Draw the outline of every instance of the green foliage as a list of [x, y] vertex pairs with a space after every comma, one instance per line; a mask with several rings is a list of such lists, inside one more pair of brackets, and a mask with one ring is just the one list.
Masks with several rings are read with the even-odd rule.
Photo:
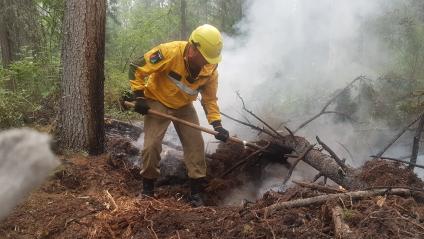
[[26, 95], [22, 92], [16, 93], [6, 90], [0, 88], [0, 129], [23, 126], [26, 120], [26, 116], [31, 113], [36, 106], [31, 103], [27, 102]]
[[13, 63], [6, 69], [0, 67], [0, 128], [5, 128], [10, 127], [21, 126], [25, 123], [30, 123], [38, 120], [36, 114], [45, 107], [46, 102], [53, 104], [52, 97], [57, 95], [59, 70], [58, 63], [44, 64], [36, 61], [31, 57], [26, 57], [21, 60]]
[[424, 2], [412, 0], [413, 1], [392, 1], [382, 2], [382, 13], [367, 21], [364, 28], [368, 34], [376, 35], [385, 50], [386, 55], [392, 59], [384, 71], [383, 76], [376, 80], [373, 88], [375, 95], [374, 104], [371, 108], [372, 112], [376, 118], [383, 119], [390, 125], [394, 126], [403, 125], [405, 121], [408, 121], [424, 110], [424, 104], [421, 98], [422, 93], [416, 93], [424, 90], [424, 14], [419, 10], [424, 8]]
[[[185, 40], [192, 29], [201, 24], [210, 23], [215, 25], [228, 34], [236, 33], [234, 26], [242, 16], [242, 7], [244, 0], [227, 1], [223, 0], [187, 0], [186, 19], [187, 36], [182, 36], [181, 17], [181, 0], [108, 0], [106, 32], [105, 89], [105, 110], [108, 115], [124, 119], [128, 117], [133, 118], [139, 115], [131, 113], [122, 113], [119, 103], [120, 98], [124, 92], [129, 90], [128, 73], [128, 64], [132, 59], [141, 55], [154, 46], [161, 43], [174, 40]], [[19, 26], [21, 30], [31, 36], [35, 36], [19, 45], [17, 60], [6, 69], [0, 68], [0, 84], [1, 88], [0, 97], [0, 127], [7, 127], [18, 126], [38, 120], [37, 114], [41, 111], [52, 111], [56, 103], [59, 89], [61, 42], [63, 33], [62, 29], [65, 6], [65, 0], [36, 0], [31, 2], [31, 8], [20, 8], [20, 19], [25, 21], [25, 27]], [[51, 117], [55, 112], [50, 112]]]
[[48, 57], [45, 59], [51, 59], [52, 56], [58, 56], [60, 52], [60, 42], [62, 38], [62, 22], [64, 14], [64, 0], [36, 0], [35, 3], [40, 14], [39, 17], [40, 24], [43, 37], [43, 56]]

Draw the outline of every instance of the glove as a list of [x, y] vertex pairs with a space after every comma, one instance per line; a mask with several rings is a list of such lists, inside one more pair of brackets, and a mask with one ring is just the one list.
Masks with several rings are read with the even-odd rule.
[[144, 92], [142, 91], [136, 91], [135, 90], [134, 95], [136, 101], [134, 109], [134, 111], [143, 115], [147, 114], [150, 107], [148, 106], [146, 101], [144, 97]]
[[129, 110], [130, 109], [125, 103], [126, 101], [129, 102], [135, 101], [134, 93], [130, 91], [127, 90], [123, 92], [119, 100], [119, 103], [121, 107], [121, 109], [125, 110]]
[[216, 139], [225, 142], [228, 140], [229, 136], [229, 132], [225, 129], [222, 126], [221, 121], [218, 120], [211, 123], [211, 124], [214, 128], [215, 131], [219, 133], [216, 135], [215, 136]]

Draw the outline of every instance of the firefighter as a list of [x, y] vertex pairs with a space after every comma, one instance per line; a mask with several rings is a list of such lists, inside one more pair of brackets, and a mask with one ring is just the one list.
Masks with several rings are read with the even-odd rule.
[[[221, 60], [222, 38], [218, 29], [213, 26], [206, 24], [196, 28], [191, 34], [188, 41], [174, 41], [158, 45], [146, 53], [142, 57], [131, 64], [129, 74], [131, 89], [136, 100], [134, 110], [144, 116], [144, 144], [141, 155], [143, 162], [141, 173], [143, 180], [143, 195], [153, 197], [155, 180], [160, 176], [159, 164], [163, 138], [171, 120], [147, 114], [149, 109], [153, 109], [199, 125], [198, 116], [192, 103], [200, 93], [202, 105], [208, 121], [218, 133], [215, 138], [224, 142], [229, 138], [229, 132], [221, 125], [221, 117], [217, 101], [218, 75], [217, 67]], [[200, 131], [178, 123], [173, 122], [175, 128], [183, 147], [184, 155], [184, 161], [190, 180], [190, 201], [195, 206], [200, 206], [204, 204], [201, 196], [205, 182], [206, 168], [204, 142]]]

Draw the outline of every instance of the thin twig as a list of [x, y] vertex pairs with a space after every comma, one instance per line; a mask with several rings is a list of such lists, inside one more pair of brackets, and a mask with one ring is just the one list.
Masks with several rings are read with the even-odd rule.
[[418, 117], [405, 127], [394, 137], [390, 143], [377, 154], [376, 153], [376, 158], [380, 158], [387, 150], [389, 148], [405, 133], [408, 129], [420, 119], [421, 115]]
[[312, 150], [315, 145], [309, 145], [307, 149], [300, 155], [299, 156], [294, 162], [291, 167], [283, 182], [285, 185], [290, 178], [295, 168], [300, 161], [304, 159], [307, 154]]
[[295, 133], [299, 130], [304, 127], [311, 122], [323, 114], [328, 113], [337, 113], [334, 111], [327, 111], [327, 109], [332, 102], [346, 90], [352, 86], [356, 81], [365, 79], [365, 77], [363, 76], [358, 76], [345, 87], [336, 94], [329, 100], [328, 100], [324, 106], [321, 111], [308, 120], [298, 126], [294, 132]]
[[247, 123], [245, 122], [232, 117], [222, 112], [220, 112], [221, 114], [222, 115], [236, 122], [249, 127], [253, 129], [264, 133], [272, 137], [276, 137], [277, 136], [270, 131], [266, 129], [255, 126], [249, 123]]
[[244, 110], [254, 117], [255, 118], [262, 123], [267, 127], [274, 133], [280, 137], [280, 138], [284, 138], [284, 136], [279, 133], [267, 123], [259, 117], [252, 112], [251, 110], [247, 109], [244, 101], [239, 92], [237, 91], [236, 93], [238, 97], [241, 101], [243, 106], [243, 110]]
[[384, 189], [382, 188], [390, 190], [395, 188], [406, 189], [411, 190], [409, 191], [424, 192], [424, 189], [417, 188], [405, 186], [371, 186], [373, 187], [368, 187], [363, 190], [381, 189]]
[[312, 181], [312, 182], [316, 182], [321, 176], [325, 176], [320, 172], [316, 175], [315, 175]]
[[347, 147], [343, 144], [339, 142], [337, 142], [339, 145], [343, 147], [348, 154], [352, 161], [354, 160], [354, 158], [352, 154]]
[[272, 234], [273, 238], [274, 239], [276, 239], [276, 236], [274, 231], [270, 225], [268, 221], [269, 220], [263, 219], [266, 223]]

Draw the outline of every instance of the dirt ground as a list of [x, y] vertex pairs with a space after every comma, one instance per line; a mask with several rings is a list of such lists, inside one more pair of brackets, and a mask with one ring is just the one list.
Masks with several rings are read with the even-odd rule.
[[[350, 228], [355, 238], [424, 238], [424, 203], [411, 197], [392, 196], [368, 198], [361, 200], [341, 200], [329, 201], [322, 205], [279, 210], [267, 218], [258, 210], [274, 203], [320, 195], [319, 191], [295, 186], [282, 193], [268, 192], [260, 200], [230, 207], [215, 206], [226, 194], [230, 188], [240, 184], [239, 179], [215, 180], [207, 190], [209, 198], [208, 202], [210, 206], [193, 208], [187, 203], [188, 185], [165, 185], [159, 187], [155, 198], [139, 198], [141, 182], [138, 170], [112, 154], [93, 157], [80, 155], [62, 156], [63, 165], [53, 173], [47, 181], [24, 202], [14, 210], [10, 216], [0, 223], [0, 238], [181, 238], [335, 238], [331, 213], [331, 209], [338, 205], [343, 208], [343, 219]], [[424, 183], [400, 164], [377, 160], [365, 163], [360, 177], [371, 186], [406, 186], [423, 190]], [[132, 150], [129, 145], [113, 143], [109, 146], [125, 151], [122, 147]], [[225, 159], [221, 157], [222, 164], [211, 165], [211, 169], [225, 166]], [[235, 147], [235, 155], [241, 156]]]

